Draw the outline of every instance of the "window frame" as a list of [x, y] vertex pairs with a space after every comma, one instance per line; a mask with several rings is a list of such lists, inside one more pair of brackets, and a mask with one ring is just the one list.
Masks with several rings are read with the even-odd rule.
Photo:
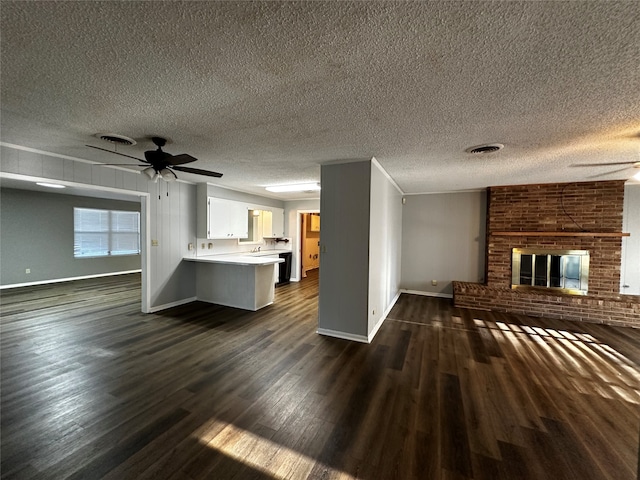
[[[97, 258], [119, 257], [128, 256], [141, 255], [141, 239], [140, 212], [133, 210], [121, 210], [105, 209], [82, 207], [73, 207], [74, 225], [74, 232], [73, 255], [74, 259]], [[98, 234], [106, 236], [106, 249], [106, 253], [94, 252], [87, 254], [79, 254], [78, 239], [78, 234]], [[99, 226], [97, 230], [86, 230], [79, 227], [76, 214], [80, 211], [85, 211], [99, 212], [99, 214], [107, 213], [107, 223], [105, 227], [100, 221], [96, 222]], [[115, 238], [124, 234], [136, 236], [137, 244], [137, 251], [127, 250], [122, 253], [116, 253], [120, 250], [114, 250], [116, 243]], [[118, 230], [115, 226], [115, 220], [119, 214], [131, 215], [135, 215], [135, 230], [129, 231]]]

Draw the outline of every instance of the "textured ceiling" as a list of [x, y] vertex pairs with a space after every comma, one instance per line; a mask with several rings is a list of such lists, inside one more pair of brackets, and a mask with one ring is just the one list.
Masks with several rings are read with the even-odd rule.
[[[263, 194], [266, 185], [320, 181], [320, 164], [338, 160], [376, 158], [405, 193], [439, 192], [482, 188], [491, 185], [629, 178], [636, 170], [630, 168], [607, 175], [622, 166], [578, 167], [574, 164], [640, 161], [640, 2], [447, 2], [23, 2], [1, 1], [1, 141], [101, 162], [119, 161], [118, 157], [85, 147], [85, 143], [113, 148], [93, 135], [101, 131], [134, 137], [139, 144], [118, 150], [136, 156], [153, 147], [148, 136], [168, 136], [167, 152], [191, 154], [200, 160], [191, 166], [224, 172], [224, 178], [214, 180], [180, 173], [180, 177]], [[504, 150], [480, 157], [464, 152], [467, 147], [490, 142], [504, 143]]]

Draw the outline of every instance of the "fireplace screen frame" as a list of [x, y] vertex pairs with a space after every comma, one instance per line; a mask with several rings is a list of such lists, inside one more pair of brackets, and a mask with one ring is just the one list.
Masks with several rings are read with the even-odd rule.
[[[587, 295], [588, 291], [589, 261], [589, 250], [553, 250], [512, 248], [512, 289], [530, 289], [538, 291], [548, 291], [576, 295]], [[572, 263], [572, 269], [578, 268], [578, 273], [569, 279], [565, 276], [568, 261]], [[530, 284], [523, 283], [522, 269], [523, 263], [527, 263], [525, 275], [530, 270]], [[522, 256], [531, 256], [531, 261], [527, 258], [523, 261]], [[562, 284], [558, 286], [552, 285], [554, 281]], [[567, 280], [571, 280], [571, 286], [567, 286]]]

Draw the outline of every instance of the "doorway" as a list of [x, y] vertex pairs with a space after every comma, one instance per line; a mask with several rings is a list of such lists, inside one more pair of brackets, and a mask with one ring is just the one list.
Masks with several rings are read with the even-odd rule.
[[300, 220], [300, 278], [305, 278], [308, 271], [319, 269], [320, 259], [320, 213], [300, 213]]

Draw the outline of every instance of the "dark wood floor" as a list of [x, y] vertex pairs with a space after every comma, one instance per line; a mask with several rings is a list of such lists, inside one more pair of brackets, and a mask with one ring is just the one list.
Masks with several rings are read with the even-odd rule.
[[316, 335], [317, 275], [302, 282], [277, 289], [276, 304], [255, 313], [197, 303], [150, 315], [139, 313], [140, 293], [139, 277], [130, 276], [10, 290], [2, 293], [1, 478], [42, 479], [258, 479], [287, 478], [440, 479], [596, 479], [623, 480], [637, 478], [640, 423], [640, 330], [455, 309], [445, 300], [402, 294], [371, 346]]

